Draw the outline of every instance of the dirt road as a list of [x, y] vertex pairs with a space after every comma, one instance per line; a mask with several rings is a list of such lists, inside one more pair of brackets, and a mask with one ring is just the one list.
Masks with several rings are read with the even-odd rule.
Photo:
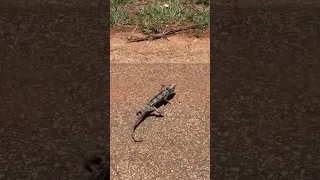
[[[169, 37], [169, 41], [164, 39], [155, 41], [125, 44], [125, 37], [130, 34], [123, 33], [111, 35], [111, 63], [110, 102], [111, 138], [110, 142], [111, 162], [111, 179], [117, 180], [152, 179], [209, 179], [210, 171], [210, 57], [209, 37], [200, 39], [186, 35]], [[136, 119], [135, 112], [144, 106], [149, 99], [161, 88], [161, 84], [172, 84], [177, 83], [176, 95], [172, 100], [172, 104], [165, 108], [163, 118], [148, 117], [137, 129], [136, 136], [145, 140], [140, 143], [135, 143], [131, 138], [131, 132]]]

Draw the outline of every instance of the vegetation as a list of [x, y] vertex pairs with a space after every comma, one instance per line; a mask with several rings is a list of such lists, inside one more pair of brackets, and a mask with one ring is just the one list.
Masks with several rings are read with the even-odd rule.
[[152, 0], [141, 1], [135, 0], [111, 0], [110, 11], [111, 15], [110, 24], [112, 28], [121, 28], [128, 25], [133, 26], [138, 25], [141, 30], [146, 34], [155, 33], [162, 29], [164, 26], [173, 25], [200, 25], [205, 27], [209, 26], [210, 22], [210, 0]]

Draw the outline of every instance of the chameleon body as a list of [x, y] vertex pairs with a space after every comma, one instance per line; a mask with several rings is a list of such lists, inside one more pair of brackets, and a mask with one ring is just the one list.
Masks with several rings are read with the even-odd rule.
[[169, 85], [166, 89], [162, 90], [149, 101], [147, 105], [144, 109], [137, 112], [136, 115], [139, 115], [139, 117], [135, 124], [133, 128], [132, 135], [133, 140], [136, 142], [142, 142], [142, 140], [137, 140], [134, 138], [134, 134], [135, 130], [144, 119], [149, 116], [152, 112], [157, 112], [160, 116], [161, 114], [162, 113], [158, 111], [157, 107], [160, 107], [163, 103], [164, 105], [170, 102], [169, 101], [167, 98], [172, 94], [173, 94], [176, 86], [175, 84], [173, 85]]

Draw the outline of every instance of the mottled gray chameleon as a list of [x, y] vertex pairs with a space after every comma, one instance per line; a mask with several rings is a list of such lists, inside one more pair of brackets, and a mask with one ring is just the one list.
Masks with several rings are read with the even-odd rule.
[[159, 107], [162, 105], [170, 104], [168, 98], [169, 96], [173, 94], [176, 86], [174, 83], [173, 85], [169, 85], [166, 89], [162, 90], [162, 88], [159, 93], [152, 98], [144, 109], [137, 112], [136, 115], [139, 115], [139, 117], [135, 124], [133, 128], [132, 135], [133, 140], [136, 142], [141, 142], [144, 140], [137, 140], [134, 138], [134, 134], [135, 130], [141, 122], [153, 112], [157, 112], [159, 114], [156, 116], [162, 116], [161, 113], [162, 112], [159, 112], [157, 107]]

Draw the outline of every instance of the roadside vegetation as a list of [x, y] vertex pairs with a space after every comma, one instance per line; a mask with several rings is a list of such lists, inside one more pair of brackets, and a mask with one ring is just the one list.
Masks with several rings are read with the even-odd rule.
[[120, 29], [118, 30], [124, 29], [127, 27], [133, 27], [137, 26], [139, 30], [146, 34], [158, 33], [171, 26], [178, 27], [184, 27], [190, 25], [198, 25], [204, 28], [208, 27], [210, 23], [210, 0], [147, 0], [143, 1], [139, 0], [110, 0], [110, 17], [111, 15], [110, 24], [111, 28]]

